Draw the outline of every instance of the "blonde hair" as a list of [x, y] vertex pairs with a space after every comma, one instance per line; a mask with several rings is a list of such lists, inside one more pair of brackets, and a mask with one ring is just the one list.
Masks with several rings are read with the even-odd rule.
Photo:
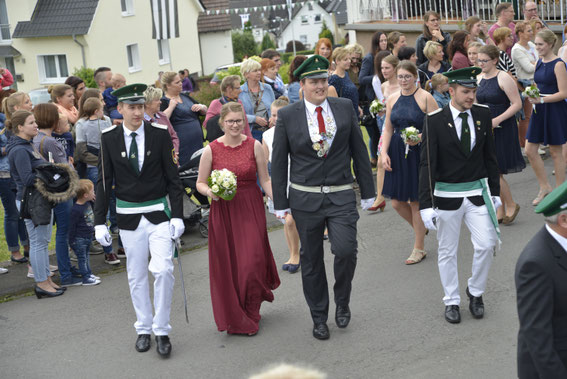
[[56, 84], [58, 85], [53, 85], [48, 87], [48, 92], [51, 96], [51, 98], [52, 102], [57, 104], [58, 103], [57, 99], [64, 96], [67, 91], [69, 90], [73, 90], [73, 89], [70, 85], [64, 84]]
[[500, 27], [494, 31], [493, 36], [494, 43], [497, 45], [501, 43], [505, 40], [508, 35], [512, 34], [511, 29], [507, 27]]
[[360, 44], [356, 43], [353, 43], [348, 45], [347, 44], [346, 48], [349, 53], [358, 54], [362, 57], [364, 54], [364, 50], [362, 46]]
[[344, 59], [349, 56], [351, 52], [347, 49], [343, 47], [338, 47], [334, 49], [332, 53], [332, 61], [336, 62]]
[[241, 113], [244, 120], [246, 116], [246, 115], [243, 108], [241, 104], [236, 102], [228, 102], [222, 106], [218, 123], [222, 131], [224, 131], [224, 121], [227, 115], [232, 112], [235, 113]]
[[177, 77], [178, 75], [178, 73], [170, 71], [166, 72], [164, 72], [161, 77], [160, 81], [165, 92], [166, 91], [167, 93], [168, 87], [173, 81], [176, 75]]
[[234, 88], [236, 88], [240, 86], [241, 78], [239, 75], [229, 75], [222, 80], [220, 87], [221, 92], [224, 93], [229, 87]]
[[435, 41], [428, 41], [425, 46], [423, 50], [423, 53], [425, 57], [429, 60], [434, 56], [437, 54], [438, 50], [439, 47], [443, 47], [444, 46], [440, 43]]
[[161, 99], [163, 96], [163, 91], [159, 88], [149, 86], [144, 92], [144, 96], [146, 104], [147, 103], [156, 100]]
[[94, 185], [92, 181], [88, 179], [80, 179], [79, 182], [78, 188], [76, 193], [76, 197], [77, 199], [81, 199], [84, 195], [91, 191], [94, 187]]
[[280, 97], [273, 102], [272, 101], [271, 107], [275, 107], [277, 109], [287, 106], [290, 102], [288, 98], [285, 96], [280, 96]]
[[444, 74], [437, 73], [432, 76], [430, 80], [427, 81], [425, 86], [426, 90], [432, 92], [432, 91], [437, 89], [440, 85], [447, 84], [448, 82], [448, 76], [447, 78]]
[[473, 41], [475, 42], [470, 42], [467, 49], [468, 52], [468, 49], [472, 48], [476, 48], [480, 49], [483, 45], [479, 42]]
[[268, 368], [260, 373], [250, 376], [249, 379], [286, 379], [290, 378], [297, 379], [326, 379], [327, 375], [315, 369], [309, 368], [300, 367], [288, 364], [280, 364]]
[[2, 110], [5, 115], [7, 120], [11, 120], [12, 114], [17, 111], [14, 107], [22, 105], [25, 100], [25, 96], [30, 97], [24, 92], [16, 92], [7, 97], [3, 99], [2, 104]]
[[240, 71], [242, 75], [243, 76], [249, 73], [257, 70], [261, 70], [261, 64], [255, 60], [253, 59], [248, 59], [244, 61], [240, 67]]
[[541, 38], [544, 42], [548, 44], [553, 48], [555, 45], [557, 41], [557, 36], [551, 30], [547, 29], [542, 30], [536, 34], [536, 38], [537, 37]]
[[18, 134], [18, 129], [17, 131], [18, 126], [23, 125], [28, 117], [33, 115], [33, 113], [28, 111], [22, 110], [18, 110], [12, 114], [12, 116], [10, 120], [6, 120], [5, 125], [7, 129], [8, 130], [14, 134]]
[[98, 109], [103, 109], [103, 105], [99, 98], [93, 97], [90, 98], [86, 99], [82, 107], [82, 111], [84, 115], [84, 117], [89, 117], [93, 116]]

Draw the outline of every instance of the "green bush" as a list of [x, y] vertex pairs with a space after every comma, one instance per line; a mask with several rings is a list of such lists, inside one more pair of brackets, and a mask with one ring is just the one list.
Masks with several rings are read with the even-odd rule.
[[201, 82], [203, 83], [199, 83], [199, 91], [191, 94], [191, 96], [195, 98], [199, 103], [204, 105], [209, 106], [212, 101], [216, 99], [220, 98], [221, 94], [220, 89], [220, 85], [212, 85], [206, 82]]
[[271, 38], [271, 37], [269, 33], [266, 33], [263, 38], [261, 44], [260, 49], [260, 53], [268, 49], [274, 49], [277, 47]]
[[289, 80], [289, 71], [290, 63], [283, 63], [278, 72], [282, 79], [284, 83], [284, 84], [288, 84]]
[[94, 79], [94, 70], [91, 68], [81, 67], [80, 69], [74, 68], [72, 75], [76, 76], [80, 78], [84, 81], [86, 87], [89, 88], [98, 88], [98, 87]]
[[320, 31], [319, 36], [319, 38], [328, 38], [331, 42], [332, 45], [334, 45], [334, 38], [332, 33], [330, 29], [328, 28], [326, 23], [325, 20], [323, 20], [321, 33]]
[[242, 32], [238, 31], [233, 31], [231, 35], [232, 36], [233, 52], [235, 62], [241, 62], [245, 56], [254, 56], [257, 52], [257, 45], [251, 32], [247, 31]]
[[216, 75], [219, 81], [219, 83], [226, 77], [232, 75], [237, 75], [241, 77], [241, 85], [244, 81], [244, 80], [241, 75], [240, 71], [240, 67], [234, 66], [233, 67], [229, 67], [228, 70], [223, 70], [216, 73]]
[[[291, 63], [291, 61], [293, 58], [293, 52], [288, 52], [290, 53], [283, 53], [281, 56], [281, 58], [282, 62], [287, 63]], [[302, 51], [298, 51], [297, 50], [296, 55], [309, 55], [314, 54], [314, 50], [304, 50]]]

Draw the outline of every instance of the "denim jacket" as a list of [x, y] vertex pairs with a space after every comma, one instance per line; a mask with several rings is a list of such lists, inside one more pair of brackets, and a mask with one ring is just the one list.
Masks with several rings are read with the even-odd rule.
[[9, 172], [10, 168], [6, 149], [9, 138], [7, 134], [8, 132], [4, 125], [5, 118], [4, 114], [0, 113], [0, 172]]
[[[243, 104], [245, 113], [249, 123], [250, 124], [254, 123], [256, 118], [254, 110], [254, 105], [251, 98], [248, 87], [248, 83], [246, 81], [241, 87], [242, 91], [239, 95], [239, 99]], [[271, 105], [275, 98], [272, 88], [268, 85], [260, 82], [259, 85], [263, 88], [262, 101], [266, 107], [268, 115], [268, 119], [271, 115]]]

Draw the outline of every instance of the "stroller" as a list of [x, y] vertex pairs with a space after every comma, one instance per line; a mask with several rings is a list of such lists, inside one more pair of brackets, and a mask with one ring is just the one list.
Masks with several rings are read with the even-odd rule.
[[198, 170], [200, 159], [204, 149], [204, 147], [193, 154], [189, 162], [179, 168], [179, 175], [187, 195], [184, 199], [183, 204], [183, 217], [189, 227], [198, 226], [200, 234], [204, 238], [208, 238], [208, 218], [210, 205], [207, 198], [198, 193], [196, 189], [196, 183], [198, 176]]

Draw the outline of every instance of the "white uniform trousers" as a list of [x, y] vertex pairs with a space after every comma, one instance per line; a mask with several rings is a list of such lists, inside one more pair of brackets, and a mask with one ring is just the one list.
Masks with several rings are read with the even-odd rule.
[[[143, 215], [137, 228], [135, 231], [120, 230], [120, 234], [127, 257], [127, 270], [130, 292], [137, 319], [134, 325], [137, 334], [149, 334], [153, 331], [154, 335], [168, 335], [171, 328], [169, 323], [174, 281], [173, 270], [174, 272], [172, 244], [169, 227], [169, 222], [163, 222], [157, 225], [150, 223]], [[153, 314], [149, 290], [148, 269], [154, 277], [154, 299], [155, 317]], [[151, 259], [148, 266], [148, 258], [151, 254]]]
[[438, 217], [437, 225], [438, 229], [437, 236], [439, 245], [438, 250], [438, 265], [445, 296], [443, 298], [445, 305], [460, 305], [460, 299], [458, 275], [457, 255], [461, 225], [463, 218], [471, 234], [471, 239], [474, 250], [472, 269], [472, 275], [468, 281], [469, 292], [474, 296], [481, 296], [485, 291], [488, 274], [493, 258], [494, 249], [498, 240], [496, 232], [492, 223], [486, 205], [476, 206], [465, 197], [460, 208], [453, 211], [441, 210], [437, 209]]

